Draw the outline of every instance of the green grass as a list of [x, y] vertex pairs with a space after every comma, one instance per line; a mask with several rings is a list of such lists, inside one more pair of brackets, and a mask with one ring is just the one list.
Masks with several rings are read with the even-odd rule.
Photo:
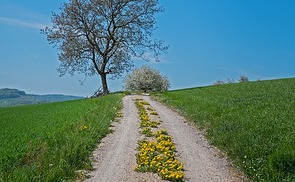
[[248, 177], [254, 181], [295, 181], [295, 78], [289, 79], [274, 80], [213, 86], [166, 92], [157, 94], [164, 102], [177, 108], [188, 118], [206, 132], [210, 141], [229, 155], [233, 162], [243, 170]]
[[87, 99], [46, 104], [13, 107], [0, 109], [0, 178], [0, 182], [5, 181], [56, 181], [73, 180], [79, 175], [75, 172], [80, 169], [91, 169], [91, 164], [89, 157], [101, 138], [110, 132], [109, 127], [111, 122], [115, 117], [117, 110], [121, 108], [121, 102], [122, 94], [112, 94], [96, 99]]

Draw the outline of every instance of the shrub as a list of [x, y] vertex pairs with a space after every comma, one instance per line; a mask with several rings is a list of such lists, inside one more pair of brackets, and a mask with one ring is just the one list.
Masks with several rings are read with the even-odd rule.
[[170, 86], [170, 83], [168, 79], [164, 76], [160, 74], [160, 72], [148, 66], [143, 66], [140, 68], [134, 69], [131, 73], [126, 76], [124, 80], [124, 86], [125, 90], [129, 91], [150, 92], [167, 91]]
[[247, 76], [240, 76], [239, 82], [241, 83], [244, 82], [249, 82], [249, 80]]
[[216, 85], [221, 85], [225, 84], [225, 82], [221, 80], [218, 80], [212, 84], [214, 85], [218, 86]]
[[[232, 79], [228, 78], [227, 81], [219, 80], [218, 80], [212, 84], [215, 86], [226, 84], [232, 84], [236, 82]], [[249, 82], [249, 80], [247, 76], [240, 76], [239, 80], [238, 80], [240, 83], [245, 82]]]

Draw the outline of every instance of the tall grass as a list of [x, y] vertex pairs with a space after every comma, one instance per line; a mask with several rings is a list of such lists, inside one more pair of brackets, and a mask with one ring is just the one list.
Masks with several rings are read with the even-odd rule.
[[110, 122], [115, 118], [116, 111], [121, 107], [122, 94], [113, 94], [97, 99], [88, 99], [53, 103], [47, 104], [22, 106], [0, 109], [0, 168], [0, 181], [57, 181], [72, 180], [77, 177], [76, 170], [84, 168], [91, 168], [91, 164], [89, 158], [90, 155], [101, 138], [106, 135], [109, 131]]
[[158, 94], [165, 102], [179, 109], [188, 118], [200, 127], [205, 130], [211, 142], [216, 145], [228, 154], [235, 164], [239, 166], [253, 181], [295, 181], [295, 78], [292, 79], [286, 79], [222, 85], [166, 92]]

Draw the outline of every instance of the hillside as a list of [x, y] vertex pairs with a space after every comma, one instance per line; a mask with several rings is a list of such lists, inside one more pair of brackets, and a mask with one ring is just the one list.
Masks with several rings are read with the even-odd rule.
[[1, 143], [0, 148], [0, 182], [19, 181], [72, 181], [78, 175], [75, 171], [85, 168], [91, 168], [91, 164], [89, 157], [100, 139], [110, 132], [109, 128], [111, 120], [114, 120], [117, 110], [121, 108], [121, 94], [111, 94], [100, 98], [92, 99], [85, 99], [61, 102], [57, 102], [38, 105], [29, 105], [17, 107], [12, 107], [0, 108], [0, 139]]
[[252, 82], [194, 88], [167, 92], [157, 94], [161, 100], [181, 111], [183, 115], [193, 122], [199, 127], [203, 129], [212, 143], [217, 146], [231, 158], [233, 162], [247, 174], [254, 181], [295, 181], [295, 140], [294, 136], [295, 126], [295, 78], [284, 79]]
[[[155, 117], [150, 121], [159, 121], [159, 126], [164, 128], [174, 139], [179, 156], [184, 162], [185, 175], [193, 181], [202, 181], [207, 174], [209, 181], [220, 174], [226, 174], [226, 172], [217, 172], [224, 167], [217, 167], [210, 162], [214, 157], [227, 158], [252, 181], [264, 181], [275, 182], [280, 181], [291, 182], [295, 181], [295, 142], [294, 135], [295, 121], [295, 78], [285, 79], [228, 84], [187, 89], [156, 93], [158, 99], [176, 108], [187, 120], [169, 111], [164, 107], [144, 96], [146, 108], [149, 112], [149, 117]], [[88, 174], [74, 172], [77, 170], [86, 168], [91, 170], [91, 162], [88, 158], [93, 150], [96, 143], [109, 132], [110, 121], [114, 120], [116, 113], [122, 106], [122, 94], [112, 94], [96, 99], [84, 99], [80, 100], [18, 107], [0, 108], [0, 139], [3, 145], [0, 149], [0, 181], [52, 181], [71, 180]], [[118, 117], [122, 116], [123, 120], [112, 124], [119, 127], [111, 130], [117, 140], [106, 142], [102, 140], [103, 146], [113, 146], [107, 150], [103, 149], [108, 155], [107, 157], [99, 155], [107, 162], [101, 162], [103, 169], [96, 166], [98, 170], [94, 177], [102, 178], [101, 171], [108, 178], [122, 179], [126, 177], [133, 180], [132, 176], [124, 173], [129, 170], [134, 174], [135, 158], [135, 149], [139, 138], [137, 134], [148, 134], [147, 123], [139, 123], [147, 128], [139, 128], [138, 118], [144, 118], [142, 112], [137, 112], [141, 116], [136, 115], [134, 101], [141, 99], [132, 96], [123, 98], [123, 111], [116, 114]], [[190, 128], [183, 130], [189, 125], [187, 119], [194, 123], [198, 128], [202, 129], [209, 141], [210, 146], [202, 142], [201, 134]], [[206, 157], [198, 147], [190, 150], [196, 143], [205, 149], [215, 149], [211, 144], [219, 148], [223, 152], [214, 151], [208, 152], [215, 155]], [[127, 168], [124, 165], [133, 160], [132, 165]], [[123, 149], [128, 149], [132, 155], [128, 155]], [[131, 181], [129, 180], [102, 180], [106, 181]], [[239, 181], [237, 180], [213, 180], [217, 181]], [[202, 162], [195, 162], [200, 157]], [[21, 96], [24, 92], [18, 92]], [[192, 169], [193, 165], [197, 169]], [[148, 175], [146, 179], [150, 179]]]
[[4, 89], [0, 89], [0, 107], [6, 107], [22, 105], [34, 104], [45, 103], [63, 101], [70, 100], [74, 100], [83, 98], [84, 97], [70, 96], [69, 95], [53, 94], [40, 95], [32, 94], [28, 94], [23, 91], [21, 91], [17, 89], [3, 88]]

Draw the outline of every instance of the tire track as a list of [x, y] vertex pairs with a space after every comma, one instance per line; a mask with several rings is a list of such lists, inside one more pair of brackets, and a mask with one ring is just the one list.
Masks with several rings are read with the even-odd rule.
[[93, 155], [94, 166], [95, 170], [90, 173], [91, 178], [87, 179], [86, 182], [98, 182], [96, 181], [105, 182], [140, 182], [144, 181], [151, 182], [163, 181], [156, 174], [146, 173], [139, 173], [134, 171], [134, 167], [136, 167], [136, 159], [135, 155], [137, 151], [136, 152], [137, 143], [140, 138], [139, 129], [139, 117], [134, 103], [134, 99], [138, 97], [135, 96], [125, 96], [123, 99], [123, 110], [122, 108], [123, 117], [119, 123], [113, 122], [114, 128], [111, 128], [114, 130], [112, 134], [110, 134], [104, 138]]
[[235, 169], [230, 165], [225, 158], [217, 157], [221, 156], [219, 150], [209, 145], [207, 141], [201, 133], [195, 127], [190, 124], [182, 117], [177, 113], [173, 111], [167, 107], [156, 101], [150, 99], [150, 97], [144, 96], [142, 98], [149, 102], [152, 107], [157, 111], [160, 117], [163, 122], [162, 125], [168, 132], [172, 136], [178, 152], [179, 158], [184, 164], [186, 181], [199, 182], [197, 181], [216, 182], [229, 182], [246, 181], [246, 179]]
[[93, 157], [94, 165], [96, 169], [88, 174], [92, 177], [86, 180], [86, 182], [102, 181], [103, 182], [144, 182], [159, 182], [164, 181], [157, 174], [149, 173], [143, 173], [135, 172], [133, 168], [137, 165], [135, 156], [136, 152], [137, 143], [142, 137], [139, 133], [139, 117], [134, 102], [136, 98], [141, 98], [150, 103], [151, 107], [155, 109], [162, 122], [158, 129], [166, 129], [172, 137], [177, 149], [177, 158], [184, 163], [185, 181], [198, 182], [231, 182], [248, 181], [245, 177], [229, 164], [226, 159], [221, 157], [219, 150], [209, 145], [207, 141], [201, 133], [193, 125], [188, 123], [185, 119], [175, 112], [158, 102], [153, 100], [149, 96], [135, 95], [131, 95], [123, 97], [123, 117], [119, 123], [113, 122], [114, 128], [112, 128], [114, 132], [105, 137], [94, 152]]

